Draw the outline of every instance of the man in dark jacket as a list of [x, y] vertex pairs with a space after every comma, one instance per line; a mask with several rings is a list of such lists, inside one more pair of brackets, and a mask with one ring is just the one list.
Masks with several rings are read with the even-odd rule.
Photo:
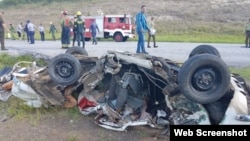
[[57, 31], [57, 30], [54, 24], [52, 23], [54, 22], [50, 22], [50, 29], [49, 33], [51, 33], [52, 37], [52, 38], [55, 42], [56, 39], [55, 34]]
[[24, 28], [24, 32], [26, 33], [27, 38], [27, 42], [30, 42], [30, 37], [28, 27], [28, 23], [29, 25], [30, 20], [27, 20]]
[[1, 50], [7, 50], [5, 47], [4, 38], [5, 40], [5, 28], [9, 33], [9, 30], [6, 26], [4, 22], [3, 17], [4, 12], [2, 11], [0, 11], [0, 38], [1, 46]]

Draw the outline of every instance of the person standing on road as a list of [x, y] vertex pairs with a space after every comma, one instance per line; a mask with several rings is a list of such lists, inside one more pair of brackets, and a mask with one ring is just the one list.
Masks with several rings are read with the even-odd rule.
[[9, 32], [10, 32], [8, 28], [6, 26], [3, 18], [4, 12], [2, 11], [0, 11], [0, 38], [1, 46], [1, 50], [9, 50], [7, 49], [6, 49], [4, 40], [5, 38], [5, 29]]
[[61, 12], [62, 16], [62, 20], [61, 25], [62, 30], [61, 37], [62, 48], [68, 48], [70, 44], [70, 28], [72, 27], [72, 23], [68, 15], [68, 12], [67, 11], [63, 11]]
[[16, 31], [12, 24], [10, 24], [10, 30], [9, 28], [11, 35], [11, 39], [14, 40], [16, 39], [15, 36]]
[[18, 24], [17, 28], [17, 32], [19, 39], [20, 40], [24, 40], [22, 38], [23, 34], [22, 36], [23, 32], [23, 26], [22, 22]]
[[80, 11], [79, 10], [76, 14], [77, 18], [76, 16], [76, 22], [75, 22], [76, 24], [74, 25], [76, 29], [76, 33], [77, 37], [76, 37], [78, 44], [79, 47], [80, 45], [81, 40], [82, 42], [82, 47], [85, 48], [85, 42], [84, 35], [85, 27], [85, 23], [83, 19], [81, 18], [81, 14], [82, 15]]
[[50, 21], [50, 29], [49, 34], [50, 32], [52, 36], [52, 40], [56, 41], [54, 40], [56, 40], [55, 34], [57, 31], [55, 26], [52, 21], [51, 23]]
[[96, 23], [95, 19], [94, 19], [90, 27], [90, 31], [92, 35], [92, 44], [95, 44], [96, 46], [97, 42], [96, 36], [97, 32], [99, 33], [99, 29], [97, 24]]
[[148, 46], [146, 47], [150, 48], [151, 47], [150, 44], [151, 36], [153, 40], [153, 47], [155, 48], [159, 47], [156, 45], [155, 36], [156, 31], [155, 26], [155, 22], [154, 17], [151, 17], [150, 21], [147, 23], [149, 23], [150, 31], [148, 33]]
[[138, 36], [138, 40], [136, 53], [143, 53], [147, 54], [149, 53], [145, 51], [145, 45], [144, 34], [146, 29], [149, 33], [150, 30], [147, 24], [147, 21], [145, 15], [146, 10], [146, 6], [144, 5], [142, 5], [141, 8], [141, 12], [139, 12], [136, 16], [136, 29]]
[[26, 34], [28, 44], [30, 41], [30, 37], [28, 27], [29, 22], [30, 24], [30, 20], [27, 20], [24, 28], [24, 31]]
[[250, 18], [248, 22], [245, 26], [245, 46], [250, 48]]
[[39, 27], [38, 28], [40, 34], [41, 40], [42, 41], [46, 40], [45, 39], [44, 26], [40, 23]]
[[29, 20], [28, 29], [29, 34], [28, 32], [29, 36], [30, 44], [34, 44], [35, 42], [35, 37], [34, 39], [35, 33], [35, 25], [31, 22]]

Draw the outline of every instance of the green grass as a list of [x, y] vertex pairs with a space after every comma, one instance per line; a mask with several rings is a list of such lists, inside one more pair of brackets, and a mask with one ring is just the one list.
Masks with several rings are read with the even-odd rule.
[[242, 43], [243, 41], [244, 36], [226, 35], [221, 34], [203, 33], [197, 33], [193, 34], [176, 34], [158, 35], [156, 37], [157, 41], [162, 42], [192, 42], [213, 43]]
[[71, 118], [72, 119], [77, 120], [81, 118], [81, 115], [78, 110], [77, 107], [73, 108], [65, 108], [61, 106], [54, 106], [35, 108], [31, 107], [25, 104], [23, 100], [18, 98], [14, 96], [13, 96], [9, 98], [7, 102], [0, 102], [0, 114], [3, 113], [4, 113], [12, 117], [16, 120], [21, 120], [28, 119], [31, 124], [35, 126], [36, 126], [43, 117], [45, 117], [54, 116], [52, 115], [56, 113], [61, 115], [59, 116], [66, 116]]
[[[185, 42], [204, 43], [227, 43], [240, 44], [244, 43], [245, 37], [242, 33], [242, 35], [237, 34], [235, 35], [222, 34], [216, 33], [175, 33], [158, 33], [160, 34], [156, 34], [156, 41], [159, 42]], [[45, 40], [52, 40], [51, 34], [50, 34], [46, 32], [45, 35]], [[137, 34], [135, 38], [129, 38], [128, 41], [137, 41], [138, 39]], [[113, 39], [112, 38], [106, 39], [101, 38], [99, 41], [113, 41]], [[60, 40], [61, 36], [60, 32], [56, 33], [56, 39], [59, 40]], [[40, 40], [40, 34], [38, 33], [35, 34], [35, 39], [38, 40]], [[148, 34], [145, 34], [145, 39], [147, 39]]]
[[47, 61], [46, 63], [43, 59], [35, 58], [33, 56], [29, 55], [11, 56], [9, 54], [5, 53], [1, 53], [0, 56], [0, 68], [3, 68], [7, 66], [11, 67], [15, 64], [20, 61], [27, 61], [31, 62], [35, 61], [36, 62], [38, 66], [42, 66], [46, 65]]
[[[209, 33], [201, 33], [185, 34], [187, 33], [179, 34], [174, 34], [170, 33], [172, 34], [156, 34], [156, 41], [159, 42], [185, 42], [202, 43], [232, 43], [239, 44], [244, 43], [244, 41], [245, 37], [242, 35], [243, 36], [237, 35], [217, 34]], [[128, 39], [128, 41], [137, 41], [138, 39], [137, 35], [136, 38]], [[145, 38], [146, 40], [148, 35], [146, 33]]]
[[[244, 43], [245, 37], [242, 28], [245, 25], [241, 23], [220, 23], [216, 22], [194, 21], [159, 21], [156, 28], [157, 30], [156, 36], [156, 40], [159, 42], [187, 42], [208, 43]], [[132, 40], [137, 40], [137, 36], [135, 39], [129, 39]], [[146, 35], [145, 33], [146, 37], [147, 39], [147, 33]]]
[[[77, 108], [72, 108], [68, 109], [61, 107], [56, 107], [56, 106], [45, 108], [47, 107], [35, 108], [31, 107], [24, 104], [24, 101], [18, 98], [13, 96], [7, 101], [9, 102], [0, 102], [0, 116], [2, 112], [3, 113], [7, 113], [10, 116], [15, 118], [16, 120], [29, 119], [30, 123], [34, 125], [38, 124], [38, 121], [44, 116], [50, 116], [51, 114], [58, 113], [65, 114], [73, 119], [79, 119], [81, 116]], [[0, 67], [1, 69], [7, 66], [11, 67], [12, 66], [18, 62], [23, 61], [30, 61], [28, 62], [36, 61], [37, 65], [44, 66], [45, 66], [47, 62], [45, 62], [42, 60], [33, 58], [31, 55], [12, 56], [5, 53], [1, 53], [3, 54], [0, 54]]]
[[230, 67], [229, 69], [231, 73], [235, 73], [241, 75], [246, 81], [250, 83], [250, 70], [249, 72], [250, 68], [250, 67], [237, 68], [235, 67]]

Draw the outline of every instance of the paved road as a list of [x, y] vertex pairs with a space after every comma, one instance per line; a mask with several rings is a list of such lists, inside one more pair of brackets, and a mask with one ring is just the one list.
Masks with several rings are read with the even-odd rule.
[[[15, 55], [16, 53], [17, 55], [21, 52], [28, 52], [26, 51], [32, 52], [41, 53], [52, 57], [65, 52], [65, 49], [60, 49], [61, 45], [59, 40], [57, 41], [36, 41], [35, 44], [29, 44], [25, 41], [11, 40], [6, 40], [6, 45], [9, 50], [5, 51]], [[164, 57], [178, 62], [184, 62], [188, 57], [192, 49], [201, 44], [201, 43], [183, 43], [165, 42], [158, 42], [159, 48], [145, 48], [151, 55]], [[244, 44], [222, 44], [206, 43], [202, 43], [203, 44], [208, 44], [213, 46], [217, 48], [220, 53], [223, 60], [230, 66], [243, 67], [250, 66], [250, 48], [245, 48], [241, 46]], [[105, 54], [109, 50], [119, 50], [124, 51], [135, 52], [136, 48], [137, 42], [100, 42], [96, 45], [92, 45], [91, 42], [86, 42], [86, 49], [90, 56], [95, 56], [99, 57]]]

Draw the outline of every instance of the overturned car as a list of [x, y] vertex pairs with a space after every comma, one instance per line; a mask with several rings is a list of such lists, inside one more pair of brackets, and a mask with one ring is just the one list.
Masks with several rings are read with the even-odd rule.
[[97, 125], [109, 129], [119, 131], [124, 131], [130, 126], [148, 125], [154, 128], [167, 129], [168, 125], [182, 125], [205, 124], [213, 125], [232, 124], [250, 124], [249, 107], [249, 101], [250, 87], [242, 77], [236, 74], [231, 74], [216, 48], [209, 45], [200, 45], [192, 50], [187, 60], [183, 63], [178, 63], [168, 59], [147, 54], [136, 54], [128, 52], [109, 51], [100, 58], [88, 56], [87, 52], [83, 48], [75, 47], [69, 48], [65, 54], [61, 54], [56, 56], [50, 60], [48, 66], [37, 69], [29, 73], [29, 77], [18, 79], [24, 76], [19, 73], [12, 74], [15, 76], [13, 84], [14, 95], [15, 93], [15, 87], [21, 82], [28, 85], [32, 89], [32, 93], [37, 96], [36, 101], [41, 101], [37, 108], [43, 104], [48, 105], [61, 105], [67, 107], [77, 106], [81, 114], [86, 115], [93, 114], [97, 115], [94, 120]]

